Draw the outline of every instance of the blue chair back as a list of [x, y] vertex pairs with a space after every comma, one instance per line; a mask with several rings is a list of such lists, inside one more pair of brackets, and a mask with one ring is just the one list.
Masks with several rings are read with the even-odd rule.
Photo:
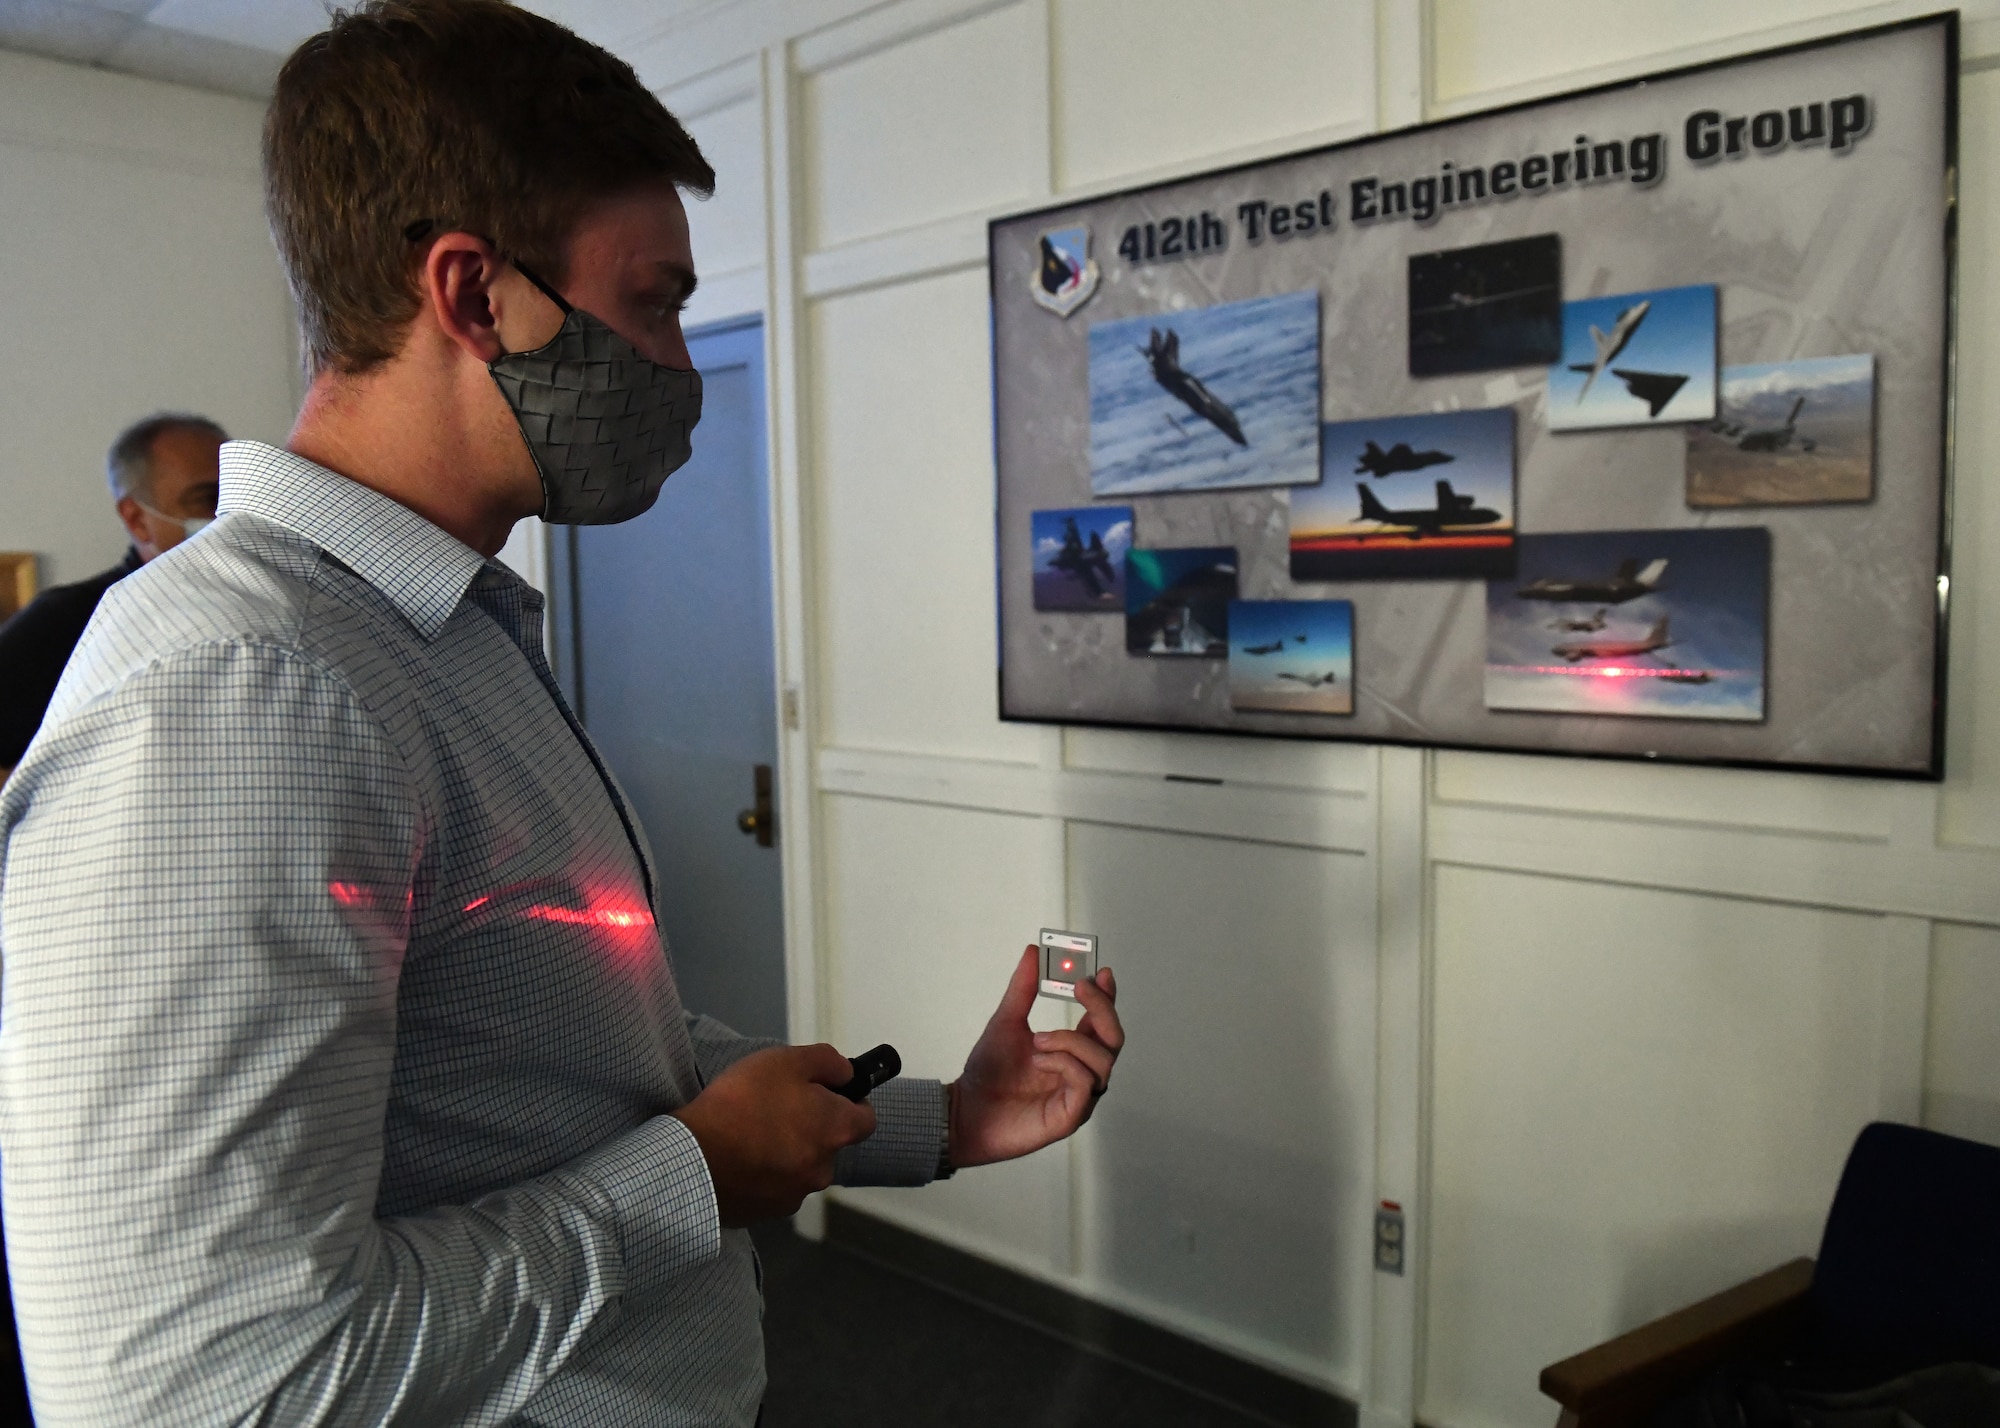
[[1850, 1152], [1824, 1232], [1813, 1288], [1815, 1350], [1840, 1362], [1902, 1368], [1949, 1361], [1970, 1361], [2000, 1368], [2000, 1148], [1905, 1125], [1878, 1123], [1865, 1127]]

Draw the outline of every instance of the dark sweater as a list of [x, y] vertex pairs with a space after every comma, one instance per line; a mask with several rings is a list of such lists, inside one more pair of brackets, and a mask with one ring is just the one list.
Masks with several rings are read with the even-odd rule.
[[68, 660], [105, 590], [142, 564], [136, 549], [129, 549], [122, 563], [87, 580], [47, 589], [0, 626], [0, 770], [16, 765], [37, 731]]

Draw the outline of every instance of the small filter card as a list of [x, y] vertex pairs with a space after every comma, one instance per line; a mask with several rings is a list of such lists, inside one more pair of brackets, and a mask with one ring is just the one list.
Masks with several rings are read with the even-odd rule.
[[1093, 976], [1097, 967], [1097, 939], [1096, 935], [1048, 929], [1042, 929], [1040, 936], [1041, 976], [1040, 995], [1072, 1001], [1076, 1000], [1075, 984]]

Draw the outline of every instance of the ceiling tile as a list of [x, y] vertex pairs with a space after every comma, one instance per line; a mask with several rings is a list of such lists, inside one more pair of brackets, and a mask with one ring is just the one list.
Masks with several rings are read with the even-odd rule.
[[321, 0], [161, 0], [146, 14], [150, 24], [287, 56], [304, 38], [327, 27], [329, 6]]
[[284, 58], [282, 54], [147, 24], [139, 24], [103, 61], [108, 67], [196, 87], [262, 99], [269, 97]]
[[58, 0], [0, 0], [0, 46], [65, 60], [95, 63], [136, 24], [130, 17], [89, 5]]

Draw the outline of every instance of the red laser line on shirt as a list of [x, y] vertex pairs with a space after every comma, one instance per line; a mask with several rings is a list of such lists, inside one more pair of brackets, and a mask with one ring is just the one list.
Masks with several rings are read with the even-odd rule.
[[632, 909], [609, 907], [578, 909], [539, 904], [524, 909], [522, 916], [558, 923], [625, 929], [654, 926], [654, 920], [650, 912], [644, 909]]

